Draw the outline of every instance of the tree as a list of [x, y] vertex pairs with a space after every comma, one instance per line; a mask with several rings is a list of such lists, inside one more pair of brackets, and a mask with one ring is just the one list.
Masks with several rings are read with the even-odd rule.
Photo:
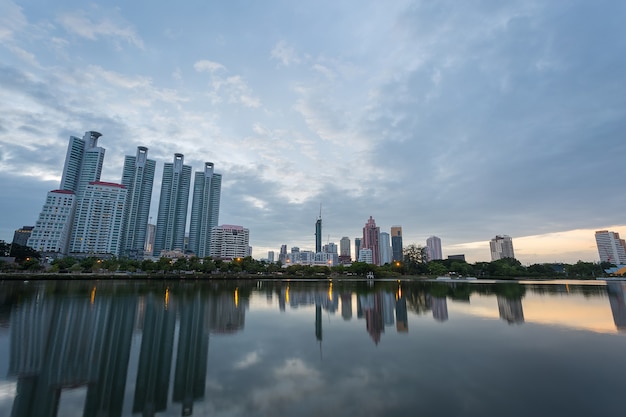
[[403, 252], [404, 256], [404, 263], [406, 267], [409, 274], [423, 274], [427, 272], [426, 262], [428, 258], [427, 253], [427, 249], [419, 245], [414, 244], [410, 244], [405, 248]]

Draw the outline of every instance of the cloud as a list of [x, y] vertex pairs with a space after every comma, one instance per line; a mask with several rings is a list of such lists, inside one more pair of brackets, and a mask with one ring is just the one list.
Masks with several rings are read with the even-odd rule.
[[240, 370], [248, 368], [260, 362], [260, 357], [259, 353], [255, 351], [256, 352], [251, 352], [249, 353], [242, 359], [236, 363], [235, 363], [234, 367], [236, 370]]
[[221, 70], [226, 70], [225, 66], [219, 63], [207, 60], [199, 60], [201, 61], [197, 61], [194, 65], [194, 69], [199, 72], [203, 72], [203, 71], [212, 73]]
[[274, 47], [271, 52], [271, 58], [278, 60], [281, 65], [285, 66], [289, 66], [293, 64], [297, 64], [301, 62], [298, 56], [293, 47], [288, 45], [286, 41], [280, 40]]
[[116, 41], [121, 40], [140, 49], [144, 49], [144, 42], [130, 25], [119, 18], [115, 20], [105, 16], [99, 16], [99, 20], [94, 19], [87, 15], [86, 11], [75, 11], [77, 12], [64, 13], [58, 16], [57, 21], [69, 32], [84, 38], [91, 40], [97, 40], [102, 38]]
[[0, 4], [0, 41], [8, 41], [13, 39], [15, 33], [20, 31], [29, 24], [21, 8], [11, 1], [2, 1]]

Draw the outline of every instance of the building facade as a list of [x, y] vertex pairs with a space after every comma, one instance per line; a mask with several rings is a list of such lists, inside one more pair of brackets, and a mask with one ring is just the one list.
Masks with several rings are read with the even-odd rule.
[[390, 243], [390, 237], [389, 233], [381, 232], [380, 235], [380, 265], [390, 264], [392, 260], [392, 249]]
[[233, 225], [223, 225], [213, 228], [211, 235], [211, 243], [209, 255], [214, 258], [223, 259], [229, 259], [242, 258], [247, 256], [249, 245], [249, 230], [241, 226]]
[[427, 249], [428, 261], [435, 260], [442, 260], [443, 258], [442, 253], [441, 240], [438, 236], [432, 236], [427, 239], [426, 244]]
[[363, 229], [363, 234], [362, 249], [371, 249], [372, 253], [372, 263], [376, 265], [380, 265], [380, 228], [376, 226], [375, 221], [371, 215]]
[[595, 238], [600, 259], [601, 262], [608, 262], [617, 265], [626, 265], [626, 244], [624, 239], [620, 239], [619, 233], [613, 232], [607, 230], [595, 231]]
[[28, 240], [30, 237], [35, 226], [23, 226], [22, 228], [15, 230], [12, 242], [13, 245], [27, 246]]
[[44, 253], [56, 254], [63, 256], [68, 254], [71, 235], [71, 229], [74, 221], [76, 206], [76, 197], [73, 191], [65, 190], [54, 190], [47, 193], [47, 197], [34, 228], [28, 240], [27, 245], [37, 251]]
[[122, 226], [127, 194], [127, 189], [123, 185], [105, 182], [91, 182], [86, 187], [83, 197], [77, 204], [74, 229], [74, 238], [70, 246], [70, 253], [101, 255], [120, 256]]
[[391, 226], [391, 235], [392, 257], [392, 261], [403, 261], [404, 257], [403, 256], [402, 226]]
[[121, 184], [127, 188], [127, 199], [123, 222], [121, 241], [121, 255], [136, 259], [143, 258], [147, 237], [147, 228], [149, 216], [156, 162], [147, 158], [148, 147], [139, 146], [135, 156], [126, 156], [123, 169]]
[[191, 179], [191, 167], [184, 164], [184, 156], [179, 153], [174, 155], [173, 162], [164, 164], [162, 181], [155, 235], [155, 240], [153, 250], [153, 255], [158, 256], [163, 251], [183, 250]]
[[514, 253], [512, 241], [511, 237], [507, 235], [496, 235], [490, 242], [491, 260], [493, 261], [506, 258], [515, 258]]
[[204, 171], [199, 171], [195, 173], [189, 235], [189, 249], [199, 257], [202, 258], [209, 256], [212, 239], [211, 238], [213, 228], [218, 227], [222, 175], [214, 172], [214, 165], [211, 161], [205, 163]]

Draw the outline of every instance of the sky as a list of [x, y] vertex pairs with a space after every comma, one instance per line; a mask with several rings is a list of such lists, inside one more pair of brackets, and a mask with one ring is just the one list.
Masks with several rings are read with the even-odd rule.
[[202, 170], [204, 162], [212, 162], [223, 178], [219, 223], [248, 227], [255, 259], [284, 244], [314, 251], [314, 223], [322, 209], [324, 243], [359, 237], [370, 215], [386, 233], [394, 225], [402, 226], [404, 244], [422, 244], [433, 234], [441, 238], [444, 256], [463, 253], [469, 262], [490, 261], [488, 240], [499, 234], [511, 235], [517, 257], [522, 263], [599, 261], [593, 231], [605, 229], [626, 233], [623, 157], [626, 150], [626, 2], [601, 0], [510, 1], [315, 1], [145, 2], [19, 1], [0, 0], [0, 240], [12, 241], [14, 229], [35, 223], [48, 191], [58, 188], [69, 137], [93, 130], [103, 134], [98, 143], [106, 149], [102, 181], [120, 182], [124, 155], [134, 155], [138, 146], [148, 146], [148, 157], [157, 161], [151, 216], [155, 223], [163, 164], [181, 152], [194, 172]]

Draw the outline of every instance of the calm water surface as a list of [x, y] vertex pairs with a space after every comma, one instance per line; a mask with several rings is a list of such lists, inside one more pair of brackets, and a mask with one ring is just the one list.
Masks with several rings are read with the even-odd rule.
[[309, 281], [185, 282], [127, 282], [102, 280], [75, 282], [0, 282], [0, 416], [323, 416], [388, 416], [401, 415], [454, 416], [626, 416], [624, 400], [626, 389], [626, 283], [462, 283]]

